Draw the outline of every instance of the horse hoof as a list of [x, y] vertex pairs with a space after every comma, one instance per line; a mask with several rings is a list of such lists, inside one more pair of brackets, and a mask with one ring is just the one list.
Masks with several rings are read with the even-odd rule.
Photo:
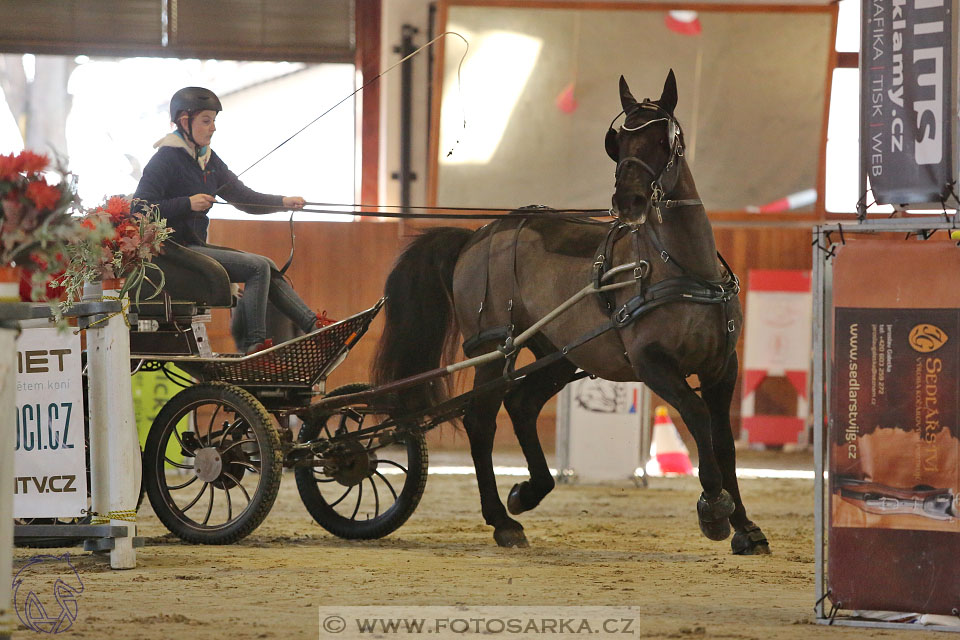
[[523, 503], [520, 493], [521, 484], [515, 484], [509, 492], [507, 503], [507, 507], [510, 514], [517, 515], [529, 510]]
[[733, 553], [737, 555], [770, 555], [771, 551], [767, 540], [761, 530], [757, 525], [750, 523], [743, 530], [736, 533], [731, 541], [731, 548]]
[[726, 490], [722, 490], [718, 496], [710, 500], [702, 493], [697, 504], [698, 519], [701, 532], [709, 539], [716, 541], [721, 541], [729, 537], [731, 531], [729, 517], [735, 509], [735, 505], [731, 496]]
[[529, 544], [522, 529], [504, 528], [495, 530], [494, 535], [495, 540], [500, 547], [511, 548], [528, 548]]

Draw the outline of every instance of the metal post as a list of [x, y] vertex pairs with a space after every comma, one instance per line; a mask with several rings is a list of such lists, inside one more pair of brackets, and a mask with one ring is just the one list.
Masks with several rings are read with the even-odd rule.
[[[135, 568], [137, 562], [132, 540], [136, 534], [135, 516], [141, 472], [138, 438], [134, 416], [130, 370], [129, 328], [122, 313], [87, 328], [90, 429], [90, 450], [92, 509], [112, 526], [126, 527], [127, 535], [113, 539], [113, 547], [110, 553], [111, 567], [115, 569]], [[106, 296], [116, 295], [115, 291], [103, 291]], [[100, 293], [93, 290], [91, 296]]]
[[[404, 212], [409, 212], [411, 201], [410, 193], [412, 181], [416, 179], [416, 174], [412, 170], [412, 152], [413, 72], [413, 65], [409, 61], [401, 67], [400, 152], [400, 170], [392, 175], [400, 181], [400, 202]], [[414, 35], [418, 33], [418, 28], [405, 23], [402, 28], [402, 41], [400, 46], [394, 49], [402, 59], [414, 52], [416, 48], [413, 41]]]
[[0, 444], [0, 507], [0, 640], [9, 640], [15, 627], [15, 616], [12, 608], [13, 542], [14, 445], [15, 437], [15, 417], [16, 349], [15, 342], [17, 333], [13, 326], [0, 324]]
[[823, 483], [824, 461], [823, 455], [824, 443], [824, 365], [827, 360], [824, 352], [825, 308], [825, 289], [823, 257], [820, 250], [820, 244], [824, 238], [820, 227], [814, 227], [812, 267], [813, 275], [813, 384], [812, 389], [815, 503], [815, 575], [816, 617], [821, 619], [825, 617], [825, 608], [823, 600], [825, 579], [824, 574], [824, 490]]

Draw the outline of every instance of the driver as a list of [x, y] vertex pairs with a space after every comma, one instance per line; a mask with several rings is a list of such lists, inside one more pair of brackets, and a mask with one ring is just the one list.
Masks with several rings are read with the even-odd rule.
[[170, 102], [170, 116], [177, 129], [154, 144], [157, 151], [145, 167], [134, 197], [158, 206], [161, 214], [173, 229], [171, 239], [219, 262], [225, 269], [231, 281], [244, 284], [244, 293], [237, 307], [247, 332], [238, 348], [248, 354], [273, 346], [266, 336], [267, 299], [306, 333], [331, 323], [325, 312], [318, 314], [309, 308], [280, 273], [273, 261], [264, 256], [207, 244], [208, 212], [217, 195], [234, 204], [239, 209], [250, 214], [262, 214], [288, 209], [300, 209], [306, 204], [302, 197], [261, 194], [245, 186], [210, 147], [211, 138], [216, 130], [215, 120], [222, 107], [218, 97], [210, 90], [199, 87], [186, 87], [176, 92]]

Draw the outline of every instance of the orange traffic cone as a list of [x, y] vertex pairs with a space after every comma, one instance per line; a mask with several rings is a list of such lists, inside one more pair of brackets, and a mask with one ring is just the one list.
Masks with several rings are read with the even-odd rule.
[[693, 470], [688, 451], [668, 413], [667, 407], [660, 405], [655, 410], [650, 456], [652, 461], [656, 461], [661, 475], [669, 474], [686, 475], [691, 475]]

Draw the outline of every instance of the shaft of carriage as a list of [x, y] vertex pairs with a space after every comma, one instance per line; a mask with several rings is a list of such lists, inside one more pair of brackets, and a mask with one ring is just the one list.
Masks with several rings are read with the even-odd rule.
[[[437, 368], [379, 386], [369, 390], [352, 394], [325, 398], [311, 405], [310, 410], [333, 410], [359, 402], [367, 402], [378, 397], [411, 388], [466, 369], [476, 367], [503, 359], [513, 358], [518, 350], [544, 326], [548, 324], [588, 295], [614, 290], [634, 285], [643, 266], [642, 261], [617, 266], [606, 272], [601, 279], [601, 286], [590, 283], [580, 290], [515, 338], [509, 339], [496, 350], [443, 367]], [[632, 280], [603, 285], [617, 276], [626, 272], [631, 272], [635, 275]], [[536, 362], [523, 369], [528, 373], [548, 364]], [[563, 354], [580, 344], [576, 341], [560, 349]], [[505, 376], [504, 381], [508, 381], [514, 376]]]

